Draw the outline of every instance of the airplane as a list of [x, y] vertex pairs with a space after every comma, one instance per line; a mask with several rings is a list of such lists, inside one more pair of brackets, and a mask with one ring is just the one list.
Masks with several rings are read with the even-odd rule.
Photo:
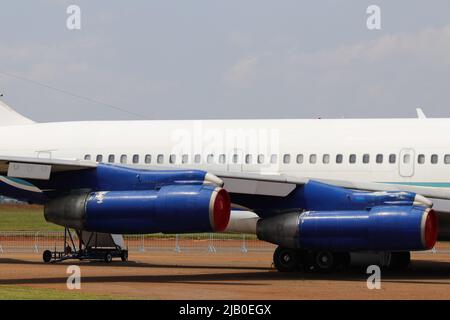
[[410, 251], [431, 250], [437, 241], [450, 239], [450, 216], [448, 212], [434, 209], [432, 199], [450, 199], [450, 119], [428, 118], [419, 110], [417, 119], [368, 119], [178, 120], [92, 121], [37, 123], [19, 114], [0, 101], [0, 194], [14, 199], [44, 205], [45, 220], [71, 229], [116, 234], [219, 232], [236, 232], [253, 233], [260, 239], [276, 245], [272, 261], [279, 272], [306, 270], [329, 272], [364, 257], [374, 257], [384, 266], [395, 269], [405, 269], [411, 262]]

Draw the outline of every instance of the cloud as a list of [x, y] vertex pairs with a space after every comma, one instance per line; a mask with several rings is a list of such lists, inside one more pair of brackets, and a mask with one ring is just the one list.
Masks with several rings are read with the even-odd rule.
[[[231, 92], [229, 101], [224, 101], [224, 105], [230, 106], [234, 103], [250, 105], [258, 105], [259, 110], [279, 114], [279, 117], [293, 118], [299, 115], [332, 117], [351, 116], [355, 117], [394, 116], [403, 116], [414, 113], [414, 107], [423, 106], [430, 115], [444, 116], [442, 107], [450, 100], [450, 92], [447, 88], [450, 78], [450, 24], [441, 27], [424, 29], [416, 32], [389, 34], [382, 35], [375, 39], [312, 52], [289, 48], [271, 50], [269, 55], [262, 52], [244, 55], [228, 68], [225, 74], [225, 81], [227, 93]], [[272, 106], [277, 106], [275, 113]]]
[[304, 65], [312, 65], [321, 68], [337, 67], [347, 66], [355, 63], [364, 62], [377, 63], [395, 58], [402, 59], [406, 56], [409, 59], [413, 59], [426, 60], [434, 64], [438, 63], [442, 64], [450, 65], [450, 24], [441, 28], [427, 29], [414, 33], [407, 33], [384, 35], [377, 39], [352, 45], [342, 46], [331, 50], [305, 54], [299, 53], [293, 56], [291, 61], [295, 64]]
[[240, 59], [226, 72], [225, 78], [225, 82], [229, 85], [239, 87], [241, 88], [249, 86], [251, 82], [254, 75], [254, 71], [257, 66], [260, 59], [258, 56], [247, 56]]

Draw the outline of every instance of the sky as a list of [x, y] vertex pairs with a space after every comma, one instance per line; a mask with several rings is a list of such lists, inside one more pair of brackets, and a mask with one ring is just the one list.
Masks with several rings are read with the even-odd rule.
[[[3, 101], [26, 116], [39, 122], [77, 120], [280, 118], [363, 118], [415, 117], [415, 107], [422, 107], [428, 117], [450, 117], [450, 1], [432, 1], [331, 0], [327, 1], [205, 0], [137, 0], [129, 1], [97, 0], [17, 0], [11, 1], [1, 0], [0, 21], [0, 93], [4, 94]], [[81, 9], [81, 30], [69, 30], [66, 25], [68, 6], [73, 4]], [[366, 11], [370, 4], [381, 8], [381, 30], [369, 30], [366, 23], [369, 16]]]

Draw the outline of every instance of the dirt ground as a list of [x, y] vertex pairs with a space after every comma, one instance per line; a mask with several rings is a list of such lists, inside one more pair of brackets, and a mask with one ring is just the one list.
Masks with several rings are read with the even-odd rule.
[[189, 252], [182, 253], [168, 252], [147, 252], [145, 253], [130, 253], [130, 263], [117, 262], [110, 264], [95, 262], [67, 262], [59, 264], [42, 264], [40, 254], [21, 253], [0, 254], [0, 285], [15, 285], [66, 290], [66, 266], [77, 263], [81, 268], [82, 275], [82, 292], [97, 294], [107, 294], [140, 299], [450, 299], [450, 254], [440, 254], [422, 253], [413, 255], [413, 263], [409, 270], [399, 274], [382, 274], [381, 290], [369, 290], [366, 285], [367, 276], [363, 269], [354, 269], [327, 275], [315, 274], [283, 274], [271, 269], [271, 252], [227, 253]]

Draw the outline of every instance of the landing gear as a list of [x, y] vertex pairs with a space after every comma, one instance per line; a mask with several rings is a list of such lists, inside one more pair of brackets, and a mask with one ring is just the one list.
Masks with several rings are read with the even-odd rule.
[[298, 271], [328, 273], [335, 271], [337, 269], [345, 269], [349, 267], [350, 263], [355, 266], [366, 266], [374, 264], [392, 271], [401, 271], [407, 269], [411, 261], [411, 256], [409, 251], [395, 252], [354, 252], [351, 254], [348, 252], [337, 252], [325, 250], [300, 250], [278, 246], [275, 251], [273, 257], [274, 267], [281, 272], [294, 272]]
[[318, 251], [310, 251], [308, 252], [304, 267], [305, 271], [314, 272], [325, 273], [329, 273], [334, 271], [339, 268], [345, 268], [349, 267], [350, 263], [350, 254], [346, 252], [335, 252], [324, 250], [320, 250]]
[[411, 256], [409, 251], [405, 251], [407, 252], [392, 252], [391, 255], [389, 264], [388, 269], [394, 271], [398, 271], [405, 270], [409, 265], [411, 261]]
[[293, 272], [298, 270], [300, 266], [300, 256], [297, 250], [289, 248], [278, 246], [275, 251], [273, 257], [274, 266], [278, 271], [283, 272]]
[[324, 250], [314, 251], [309, 251], [287, 248], [278, 246], [276, 249], [273, 256], [275, 268], [281, 272], [294, 272], [302, 269], [307, 272], [315, 272], [328, 273], [333, 271], [339, 267], [348, 267], [350, 264], [350, 254], [346, 252], [333, 252]]

